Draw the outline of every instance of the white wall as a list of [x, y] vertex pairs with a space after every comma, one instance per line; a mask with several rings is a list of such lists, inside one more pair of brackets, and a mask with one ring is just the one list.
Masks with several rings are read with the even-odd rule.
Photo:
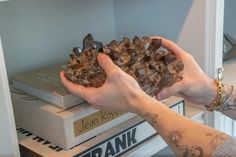
[[191, 8], [192, 0], [181, 0], [176, 3], [172, 0], [128, 0], [130, 1], [124, 0], [114, 0], [115, 21], [116, 27], [116, 33], [118, 38], [122, 38], [123, 36], [127, 36], [132, 37], [136, 35], [142, 36], [155, 35], [160, 35], [164, 36], [173, 40], [177, 39], [190, 8]]
[[0, 34], [2, 38], [3, 45], [8, 73], [9, 75], [37, 67], [64, 61], [69, 58], [69, 54], [74, 46], [81, 46], [82, 38], [88, 33], [93, 33], [96, 39], [104, 41], [109, 41], [115, 38], [115, 31], [113, 9], [113, 0], [42, 0], [12, 0], [8, 2], [0, 2]]
[[175, 41], [194, 56], [199, 64], [204, 68], [204, 31], [205, 21], [204, 17], [205, 9], [204, 11], [205, 0], [200, 0], [196, 1], [190, 0], [182, 0], [177, 3], [173, 3], [173, 0], [110, 0], [72, 0], [68, 1], [64, 0], [50, 0], [46, 1], [34, 0], [12, 0], [11, 2], [0, 2], [0, 34], [2, 37], [8, 74], [10, 75], [33, 68], [58, 62], [65, 62], [73, 46], [81, 46], [82, 38], [88, 33], [93, 33], [96, 38], [105, 42], [114, 39], [120, 40], [125, 36], [132, 37], [136, 35], [141, 36], [156, 35], [160, 35]]
[[205, 52], [205, 43], [206, 45], [205, 36], [205, 23], [205, 0], [197, 0], [193, 1], [191, 7], [187, 16], [178, 35], [177, 43], [182, 47], [188, 52], [192, 54], [200, 66], [204, 69], [205, 67], [205, 53], [209, 53], [210, 52]]
[[155, 35], [160, 35], [175, 41], [182, 47], [187, 51], [193, 55], [202, 68], [204, 68], [205, 40], [205, 0], [199, 0], [195, 1], [191, 0], [182, 0], [175, 3], [173, 0], [128, 0], [114, 0], [115, 21], [117, 38], [120, 39], [124, 36], [132, 37], [136, 35], [142, 36]]

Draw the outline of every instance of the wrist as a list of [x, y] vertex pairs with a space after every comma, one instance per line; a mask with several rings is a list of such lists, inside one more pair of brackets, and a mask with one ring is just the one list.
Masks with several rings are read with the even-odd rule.
[[142, 104], [144, 98], [145, 100], [145, 97], [146, 93], [142, 91], [135, 91], [131, 97], [129, 97], [128, 103], [131, 109], [131, 112], [135, 113], [139, 115], [141, 110], [142, 110], [143, 105]]
[[[222, 84], [223, 83], [219, 80], [215, 80], [215, 84], [217, 85], [217, 95], [214, 101], [208, 106], [206, 104], [206, 108], [207, 110], [212, 112], [212, 111], [221, 109], [223, 105], [224, 104], [228, 102], [230, 98], [229, 96], [228, 87], [226, 85]], [[233, 88], [232, 86], [232, 90], [233, 92]], [[231, 91], [231, 93], [230, 96], [232, 93]]]
[[154, 105], [156, 106], [158, 101], [152, 97], [148, 95], [144, 92], [140, 92], [136, 94], [135, 98], [132, 99], [131, 103], [133, 107], [133, 112], [141, 116], [146, 113], [149, 108], [153, 108], [153, 104]]
[[213, 103], [217, 96], [217, 86], [215, 82], [216, 81], [210, 78], [207, 79], [206, 88], [207, 92], [203, 92], [203, 93], [207, 93], [205, 96], [205, 100], [204, 105], [208, 106]]

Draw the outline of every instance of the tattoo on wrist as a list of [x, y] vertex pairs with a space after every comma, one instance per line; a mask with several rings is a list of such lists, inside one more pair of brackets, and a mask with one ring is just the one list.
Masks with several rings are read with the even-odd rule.
[[209, 146], [212, 151], [213, 151], [224, 141], [228, 138], [228, 135], [227, 135], [223, 133], [217, 133], [219, 134], [213, 133], [207, 133], [206, 136], [211, 137], [211, 139], [209, 143]]
[[158, 114], [146, 113], [142, 116], [148, 123], [149, 121], [149, 125], [150, 124], [154, 127], [158, 126], [157, 125], [157, 119], [159, 115]]
[[202, 148], [199, 146], [190, 146], [182, 144], [180, 144], [183, 136], [184, 131], [174, 131], [169, 133], [167, 139], [168, 137], [168, 139], [174, 147], [176, 147], [177, 150], [181, 151], [181, 156], [186, 157], [203, 157], [204, 155], [204, 153], [203, 148]]
[[221, 108], [221, 111], [232, 110], [236, 110], [236, 98], [232, 101], [234, 102], [228, 102], [224, 104]]
[[236, 93], [234, 92], [234, 88], [235, 87], [231, 86], [231, 90], [227, 92], [229, 93], [228, 94], [224, 102], [220, 108], [220, 112], [221, 110], [222, 112], [228, 110], [236, 110], [236, 99], [235, 97]]

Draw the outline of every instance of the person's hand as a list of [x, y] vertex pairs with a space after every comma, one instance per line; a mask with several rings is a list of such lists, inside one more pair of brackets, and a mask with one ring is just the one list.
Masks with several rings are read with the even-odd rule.
[[158, 39], [156, 38], [162, 39], [162, 46], [171, 51], [181, 60], [183, 61], [184, 65], [183, 76], [183, 80], [180, 81], [176, 83], [169, 87], [164, 88], [164, 89], [157, 93], [156, 97], [159, 101], [160, 100], [164, 99], [172, 95], [180, 95], [187, 100], [193, 103], [205, 105], [209, 105], [210, 103], [214, 101], [215, 98], [217, 93], [217, 89], [216, 85], [212, 79], [207, 76], [196, 62], [193, 57], [193, 56], [187, 53], [172, 41], [165, 39], [161, 37], [150, 37], [153, 39]]
[[137, 113], [138, 108], [137, 103], [138, 99], [145, 95], [146, 95], [141, 89], [136, 81], [136, 80], [116, 66], [108, 56], [104, 54], [98, 54], [98, 62], [105, 72], [107, 77], [105, 82], [102, 86], [98, 88], [86, 87], [73, 83], [65, 78], [63, 70], [60, 74], [61, 80], [65, 87], [72, 93], [88, 101], [94, 108], [106, 110], [113, 110], [120, 111], [133, 112]]

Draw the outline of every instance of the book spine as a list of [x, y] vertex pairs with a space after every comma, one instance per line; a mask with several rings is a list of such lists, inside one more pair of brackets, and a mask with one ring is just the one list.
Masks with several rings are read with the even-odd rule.
[[[65, 149], [68, 149], [89, 139], [96, 136], [101, 133], [135, 116], [135, 114], [129, 113], [117, 112], [113, 112], [99, 111], [94, 109], [87, 104], [83, 104], [67, 111], [63, 111], [55, 107], [45, 103], [39, 99], [19, 91], [11, 91], [13, 106], [16, 119], [16, 124], [20, 127], [22, 127], [40, 136]], [[53, 130], [57, 130], [55, 133]], [[54, 133], [49, 133], [53, 131]]]
[[[76, 137], [86, 133], [87, 132], [93, 129], [111, 121], [126, 114], [125, 112], [117, 112], [107, 111], [91, 110], [89, 106], [84, 112], [87, 112], [85, 116], [77, 116], [74, 112], [75, 117], [73, 122], [74, 137]], [[33, 106], [39, 110], [43, 107], [40, 106], [48, 105], [50, 104], [45, 103], [37, 98], [29, 95], [23, 92], [15, 90], [11, 90], [14, 105], [15, 106], [17, 105], [23, 107], [27, 105]], [[73, 112], [73, 108], [67, 111], [63, 111], [57, 112], [60, 110], [55, 108], [54, 112], [63, 114], [63, 112]], [[25, 108], [24, 110], [25, 114], [29, 108]], [[79, 115], [83, 115], [82, 111], [77, 114]], [[16, 99], [20, 99], [22, 101], [14, 101]], [[18, 113], [18, 110], [14, 111]], [[50, 112], [47, 113], [50, 114]]]
[[112, 156], [120, 156], [134, 149], [144, 143], [155, 137], [157, 135], [156, 131], [148, 122], [144, 121], [141, 122], [133, 125], [128, 128], [123, 130], [116, 134], [111, 135], [107, 138], [101, 142], [77, 154], [72, 157], [90, 157], [97, 156], [101, 157]]
[[[26, 93], [32, 96], [37, 97], [37, 98], [42, 100], [48, 102], [54, 106], [55, 106], [61, 109], [66, 109], [66, 108], [63, 102], [63, 98], [61, 96], [57, 95], [53, 95], [46, 91], [43, 91], [37, 88], [35, 88], [31, 86], [29, 86], [19, 81], [13, 79], [12, 82], [12, 87], [16, 89], [22, 91], [21, 94]], [[17, 92], [20, 93], [19, 91]]]
[[[27, 149], [32, 152], [36, 152], [40, 155], [45, 156], [43, 155], [51, 154], [54, 156], [61, 157], [61, 156], [65, 157], [69, 156], [78, 157], [90, 157], [97, 156], [101, 157], [110, 156], [120, 156], [128, 152], [133, 150], [141, 145], [146, 142], [154, 138], [157, 134], [155, 130], [145, 121], [141, 121], [137, 123], [134, 123], [127, 127], [121, 127], [119, 132], [106, 134], [106, 133], [102, 134], [93, 139], [92, 139], [86, 143], [81, 144], [71, 149], [66, 151], [59, 147], [54, 145], [40, 137], [36, 136], [24, 129], [18, 127], [17, 130], [18, 136], [22, 138], [19, 140], [19, 144]], [[100, 138], [99, 136], [103, 136], [103, 140], [98, 143], [96, 140]]]
[[96, 112], [91, 114], [80, 119], [76, 120], [73, 122], [74, 136], [76, 137], [85, 133], [95, 128], [111, 121], [119, 117], [120, 117], [126, 113], [122, 112], [112, 112], [102, 111], [98, 111]]
[[85, 100], [84, 100], [79, 97], [72, 94], [64, 95], [64, 96], [59, 94], [55, 92], [44, 91], [43, 89], [36, 88], [23, 83], [23, 82], [18, 81], [13, 79], [12, 82], [12, 86], [17, 89], [28, 94], [38, 98], [49, 103], [54, 106], [59, 108], [63, 110], [65, 110], [78, 104], [85, 102]]

